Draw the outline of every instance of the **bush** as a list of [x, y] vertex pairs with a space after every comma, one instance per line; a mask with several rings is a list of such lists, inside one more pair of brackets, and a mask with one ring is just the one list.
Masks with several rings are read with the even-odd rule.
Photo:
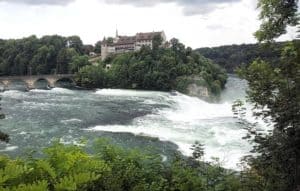
[[149, 152], [144, 152], [134, 149], [125, 149], [112, 145], [107, 140], [101, 139], [96, 141], [93, 155], [86, 153], [83, 147], [69, 145], [67, 146], [56, 142], [50, 147], [45, 149], [43, 157], [39, 158], [30, 157], [23, 159], [11, 159], [5, 156], [0, 156], [0, 190], [38, 190], [76, 190], [81, 191], [85, 190], [94, 191], [141, 191], [145, 190], [158, 191], [169, 191], [176, 190], [180, 191], [229, 190], [238, 190], [239, 183], [237, 176], [216, 165], [210, 165], [194, 161], [192, 167], [186, 159], [178, 157], [173, 161], [163, 162], [160, 155]]

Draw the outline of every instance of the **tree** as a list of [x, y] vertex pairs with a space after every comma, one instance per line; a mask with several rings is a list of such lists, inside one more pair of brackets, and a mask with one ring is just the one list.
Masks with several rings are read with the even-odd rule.
[[67, 38], [67, 44], [68, 48], [74, 48], [78, 54], [82, 54], [83, 52], [83, 43], [79, 36], [71, 36]]
[[86, 56], [74, 56], [69, 64], [69, 70], [71, 73], [75, 73], [79, 71], [80, 69], [81, 68], [87, 65], [88, 65], [92, 64], [89, 61], [89, 57], [85, 55]]
[[153, 37], [152, 48], [154, 49], [158, 49], [162, 44], [163, 39], [162, 39], [161, 35], [156, 35]]
[[83, 49], [82, 47], [83, 51], [83, 53], [86, 55], [88, 55], [92, 52], [94, 52], [94, 48], [95, 49], [93, 45], [83, 45]]
[[101, 88], [105, 87], [106, 77], [106, 75], [104, 69], [103, 70], [102, 66], [87, 65], [83, 67], [82, 67], [76, 75], [76, 78], [75, 78], [78, 85], [89, 88]]
[[255, 33], [256, 38], [261, 42], [262, 41], [269, 41], [274, 39], [287, 32], [286, 31], [287, 26], [296, 26], [298, 23], [299, 19], [297, 14], [298, 8], [298, 0], [259, 0], [258, 4], [258, 8], [261, 8], [260, 19], [262, 23], [259, 30]]
[[211, 59], [215, 63], [223, 67], [230, 73], [234, 73], [237, 68], [246, 65], [250, 65], [254, 61], [259, 58], [263, 60], [267, 61], [272, 65], [276, 65], [280, 60], [281, 49], [284, 47], [287, 42], [276, 42], [268, 45], [268, 48], [265, 48], [267, 45], [266, 43], [249, 44], [233, 45], [229, 45], [217, 47], [209, 48], [200, 48], [195, 50], [205, 57]]
[[0, 40], [0, 71], [1, 75], [24, 75], [47, 74], [52, 74], [56, 72], [60, 73], [64, 73], [68, 72], [68, 65], [70, 61], [68, 54], [72, 52], [79, 55], [88, 54], [93, 47], [89, 46], [83, 46], [82, 42], [78, 36], [72, 36], [67, 38], [56, 35], [52, 36], [44, 36], [40, 39], [35, 36], [31, 36], [26, 38], [18, 39], [4, 40]]
[[[276, 65], [272, 65], [262, 60], [258, 60], [254, 62], [249, 66], [241, 70], [240, 73], [249, 83], [249, 89], [247, 93], [250, 101], [254, 104], [255, 116], [262, 117], [267, 122], [273, 124], [274, 128], [272, 132], [266, 135], [250, 127], [252, 136], [250, 136], [256, 145], [252, 151], [260, 155], [248, 158], [248, 162], [253, 169], [257, 172], [264, 182], [264, 190], [277, 190], [288, 191], [300, 189], [300, 92], [300, 43], [295, 41], [285, 46], [282, 51], [281, 58]], [[294, 26], [298, 23], [297, 10], [297, 0], [260, 0], [258, 6], [262, 8], [261, 15], [263, 22], [260, 29], [256, 34], [258, 41], [270, 41], [279, 36], [285, 33], [287, 26]]]
[[100, 41], [98, 41], [95, 45], [95, 50], [94, 48], [95, 53], [99, 53], [97, 54], [101, 53], [101, 46], [102, 42]]
[[30, 67], [34, 69], [32, 72], [32, 74], [46, 74], [47, 72], [48, 59], [50, 55], [49, 54], [50, 51], [49, 50], [47, 46], [43, 46], [37, 50], [37, 52], [32, 59], [30, 65]]
[[57, 65], [56, 72], [59, 74], [65, 74], [69, 72], [69, 63], [72, 61], [73, 57], [78, 56], [78, 54], [74, 48], [66, 48], [59, 51], [57, 58]]

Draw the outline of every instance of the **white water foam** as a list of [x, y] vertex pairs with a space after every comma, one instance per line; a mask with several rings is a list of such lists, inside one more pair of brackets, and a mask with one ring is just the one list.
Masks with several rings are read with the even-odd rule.
[[50, 90], [46, 89], [33, 89], [31, 90], [30, 91], [30, 92], [41, 93], [48, 93], [52, 90], [48, 89]]
[[99, 131], [132, 133], [136, 135], [147, 135], [153, 137], [158, 137], [160, 140], [173, 142], [178, 145], [180, 151], [186, 155], [191, 155], [192, 151], [190, 149], [192, 144], [197, 140], [205, 144], [205, 159], [209, 161], [211, 157], [218, 157], [224, 163], [224, 167], [238, 169], [237, 165], [242, 157], [250, 150], [248, 143], [241, 138], [246, 134], [245, 130], [233, 126], [237, 126], [231, 110], [231, 103], [216, 104], [212, 104], [196, 98], [177, 93], [178, 96], [164, 95], [172, 108], [159, 109], [156, 113], [140, 117], [134, 119], [130, 125], [110, 125], [98, 126], [90, 128], [87, 130], [95, 131]]
[[23, 135], [29, 134], [27, 133], [28, 132], [22, 131], [18, 134]]
[[53, 88], [49, 90], [37, 89], [30, 90], [30, 92], [43, 93], [48, 93], [63, 94], [74, 94], [74, 91], [69, 89], [56, 87], [57, 88]]
[[0, 152], [8, 152], [13, 151], [19, 148], [17, 147], [19, 146], [8, 146], [4, 149], [2, 150], [0, 150]]
[[[16, 90], [9, 90], [5, 91], [0, 93], [0, 94], [2, 97], [6, 97], [16, 99], [24, 100], [24, 99], [32, 96], [27, 92]], [[74, 94], [74, 91], [72, 90], [67, 89], [63, 88], [54, 88], [50, 90], [35, 89], [28, 91], [33, 93], [37, 93], [50, 94], [48, 93], [55, 94], [65, 94], [67, 95]]]
[[62, 144], [69, 145], [84, 146], [85, 146], [85, 145], [84, 141], [78, 139], [74, 139], [72, 136], [66, 135], [68, 136], [63, 136], [63, 137], [59, 139], [59, 142]]
[[83, 121], [81, 120], [76, 118], [72, 118], [72, 119], [61, 120], [60, 122], [64, 124], [75, 123], [80, 123]]
[[9, 90], [7, 91], [1, 92], [0, 95], [3, 97], [7, 97], [17, 99], [22, 99], [28, 96], [25, 94], [24, 93], [24, 92], [16, 90]]
[[175, 121], [190, 122], [195, 120], [204, 119], [212, 119], [218, 117], [232, 117], [231, 104], [227, 103], [219, 104], [211, 104], [199, 99], [199, 98], [194, 97], [190, 97], [179, 93], [176, 94], [179, 96], [172, 96], [170, 97], [177, 106], [175, 109], [175, 111], [173, 110], [162, 111], [161, 114], [166, 116], [169, 120]]
[[159, 93], [163, 95], [168, 95], [168, 93], [162, 92], [149, 91], [135, 90], [131, 90], [113, 89], [100, 89], [95, 92], [95, 94], [99, 95], [110, 96], [124, 96], [128, 97], [132, 96], [137, 97], [150, 97], [154, 95], [158, 95], [156, 94]]

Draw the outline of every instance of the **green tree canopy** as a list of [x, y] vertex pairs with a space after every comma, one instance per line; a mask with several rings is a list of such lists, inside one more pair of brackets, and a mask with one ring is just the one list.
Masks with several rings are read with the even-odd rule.
[[26, 38], [13, 40], [0, 40], [0, 75], [29, 75], [44, 74], [63, 73], [68, 72], [68, 67], [70, 60], [71, 62], [72, 55], [83, 55], [85, 51], [84, 47], [81, 40], [78, 36], [64, 37], [56, 35], [51, 36], [43, 36], [42, 38], [38, 38], [35, 36], [31, 36]]
[[255, 33], [256, 38], [260, 41], [269, 41], [282, 35], [286, 33], [286, 28], [289, 26], [295, 26], [299, 24], [298, 9], [298, 0], [259, 0], [258, 3], [258, 8], [260, 8], [261, 9], [260, 16], [262, 23], [259, 30]]
[[[267, 135], [256, 130], [254, 126], [250, 126], [249, 131], [250, 136], [255, 144], [253, 151], [259, 154], [248, 158], [248, 163], [260, 178], [263, 186], [261, 190], [270, 190], [291, 191], [300, 189], [300, 91], [300, 44], [297, 40], [286, 45], [282, 50], [280, 59], [276, 65], [272, 65], [266, 61], [260, 60], [256, 60], [249, 66], [241, 70], [241, 74], [249, 83], [248, 97], [250, 102], [254, 103], [255, 115], [263, 118], [269, 124], [275, 128]], [[259, 41], [269, 41], [285, 33], [287, 25], [296, 26], [298, 19], [298, 13], [297, 0], [259, 0], [259, 6], [261, 9], [261, 14], [262, 24], [260, 29], [256, 34]]]

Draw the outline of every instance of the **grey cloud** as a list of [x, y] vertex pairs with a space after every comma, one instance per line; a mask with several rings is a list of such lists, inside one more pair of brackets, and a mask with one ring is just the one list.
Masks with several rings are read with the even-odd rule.
[[70, 3], [76, 1], [74, 0], [0, 0], [0, 2], [18, 3], [24, 4], [35, 5], [66, 5]]
[[[175, 3], [183, 8], [183, 14], [188, 16], [193, 15], [201, 14], [202, 15], [206, 14], [218, 8], [219, 5], [227, 4], [230, 3], [239, 2], [242, 0], [99, 0], [100, 2], [104, 2], [108, 4], [128, 4], [140, 7], [147, 7], [152, 6], [163, 3]], [[66, 5], [72, 2], [77, 1], [75, 0], [0, 0], [0, 2], [19, 3], [34, 5]], [[88, 4], [88, 0], [86, 1]]]
[[112, 4], [131, 4], [131, 5], [147, 7], [148, 6], [153, 6], [157, 4], [164, 3], [175, 3], [183, 8], [183, 13], [188, 16], [193, 15], [201, 14], [203, 15], [208, 13], [218, 8], [219, 6], [220, 5], [237, 2], [239, 2], [242, 0], [99, 0], [102, 1]]
[[202, 5], [198, 5], [200, 6], [192, 5], [187, 5], [183, 6], [183, 11], [184, 15], [189, 16], [195, 15], [199, 14], [204, 15], [208, 13], [209, 13], [217, 8], [217, 4], [206, 4]]

